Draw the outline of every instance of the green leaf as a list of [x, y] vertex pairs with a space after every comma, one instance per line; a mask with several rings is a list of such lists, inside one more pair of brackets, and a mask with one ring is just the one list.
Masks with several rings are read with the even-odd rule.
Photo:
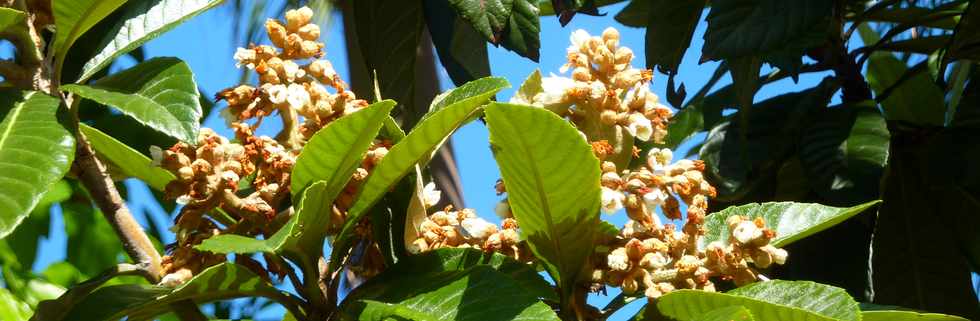
[[542, 77], [539, 69], [535, 69], [525, 80], [514, 94], [513, 99], [526, 102], [532, 102], [535, 95], [543, 92], [542, 81]]
[[506, 48], [534, 61], [538, 61], [539, 57], [540, 41], [539, 37], [540, 27], [537, 4], [535, 0], [449, 0], [449, 2], [462, 18], [471, 24], [475, 30], [494, 45], [502, 45]]
[[[635, 3], [648, 3], [648, 17], [645, 24], [646, 30], [645, 47], [647, 68], [653, 69], [656, 65], [658, 70], [666, 74], [676, 73], [684, 55], [690, 44], [695, 28], [700, 20], [704, 8], [707, 2], [706, 0], [683, 1], [663, 0], [644, 0], [640, 1], [631, 1], [631, 7]], [[627, 7], [617, 17], [617, 21], [623, 13], [631, 8]]]
[[927, 55], [931, 54], [937, 50], [942, 49], [950, 41], [951, 37], [948, 35], [940, 35], [938, 36], [921, 37], [887, 42], [879, 46], [878, 49], [887, 51], [902, 52], [917, 53]]
[[0, 320], [9, 321], [26, 321], [31, 317], [32, 313], [31, 309], [26, 303], [22, 302], [6, 289], [0, 287]]
[[[523, 288], [524, 292], [541, 299], [551, 301], [558, 301], [557, 295], [549, 284], [530, 266], [497, 253], [485, 253], [475, 249], [445, 248], [405, 257], [396, 264], [386, 269], [384, 273], [372, 278], [349, 294], [347, 303], [365, 299], [374, 299], [396, 291], [419, 292], [413, 288], [402, 286], [408, 284], [426, 284], [422, 279], [443, 275], [448, 272], [461, 272], [477, 266], [489, 266], [504, 274]], [[417, 279], [409, 281], [405, 276], [410, 276]]]
[[416, 88], [425, 84], [416, 84], [416, 73], [421, 71], [416, 71], [416, 52], [420, 42], [423, 22], [422, 1], [401, 1], [361, 0], [352, 3], [354, 23], [356, 27], [358, 44], [369, 76], [373, 84], [377, 84], [381, 94], [384, 99], [393, 99], [401, 105], [400, 121], [405, 128], [411, 128], [419, 116], [425, 113], [424, 106], [418, 106], [415, 98]]
[[[548, 16], [557, 14], [555, 10], [553, 5], [552, 0], [538, 0], [538, 7], [540, 16]], [[588, 0], [590, 6], [596, 8], [613, 4], [626, 1], [627, 0]], [[583, 3], [583, 0], [561, 0], [564, 1], [574, 1], [579, 4]], [[579, 5], [580, 7], [583, 5]]]
[[[945, 109], [943, 93], [941, 89], [936, 86], [928, 74], [924, 73], [919, 73], [906, 79], [902, 79], [909, 69], [904, 63], [892, 54], [887, 52], [873, 52], [868, 61], [867, 80], [877, 97], [890, 90], [890, 94], [882, 101], [878, 98], [887, 120], [898, 120], [923, 125], [942, 126], [945, 122]], [[865, 23], [859, 27], [859, 32], [865, 43], [877, 43], [877, 35]]]
[[965, 10], [961, 19], [957, 24], [948, 49], [947, 54], [949, 58], [960, 59], [969, 59], [975, 62], [980, 60], [980, 49], [977, 48], [980, 46], [980, 41], [977, 40], [980, 35], [980, 6], [971, 1]]
[[82, 74], [77, 82], [82, 83], [100, 70], [106, 67], [116, 58], [140, 46], [150, 40], [170, 30], [189, 19], [223, 2], [223, 0], [151, 0], [149, 1], [130, 1], [121, 9], [122, 17], [116, 21], [108, 33], [103, 34], [97, 54], [85, 63]]
[[[2, 7], [0, 10], [0, 30], [2, 30], [6, 33], [17, 38], [18, 46], [23, 46], [28, 50], [34, 50], [34, 44], [31, 40], [28, 28], [26, 22], [28, 16], [24, 12], [10, 8]], [[31, 53], [18, 52], [19, 59], [23, 60], [25, 58], [21, 55], [34, 55]]]
[[189, 300], [200, 303], [232, 298], [257, 296], [272, 299], [284, 304], [291, 311], [296, 314], [296, 308], [288, 294], [280, 291], [264, 281], [258, 276], [242, 266], [230, 263], [223, 263], [206, 269], [187, 282], [173, 289], [156, 286], [128, 284], [102, 287], [94, 291], [69, 309], [62, 318], [40, 319], [45, 321], [49, 320], [98, 321], [111, 319], [116, 320], [126, 317], [131, 320], [144, 320], [169, 311], [169, 305], [178, 301]]
[[862, 317], [862, 321], [967, 321], [967, 319], [950, 315], [935, 313], [922, 313], [911, 311], [864, 311], [861, 313]]
[[821, 196], [835, 204], [856, 204], [880, 197], [879, 186], [887, 159], [890, 135], [885, 120], [873, 102], [869, 101], [825, 109], [807, 121], [799, 143], [799, 158], [807, 175], [807, 180], [814, 190]]
[[521, 227], [523, 237], [566, 296], [572, 292], [575, 282], [589, 276], [582, 272], [587, 266], [599, 220], [600, 191], [599, 182], [599, 163], [593, 154], [590, 146], [573, 126], [552, 112], [535, 107], [493, 103], [487, 110], [486, 115], [492, 149], [503, 179], [507, 186], [508, 198], [513, 212]]
[[962, 8], [947, 8], [939, 10], [929, 8], [910, 6], [902, 7], [892, 6], [877, 10], [867, 11], [863, 17], [865, 20], [903, 24], [907, 23], [942, 29], [953, 30], [956, 25], [959, 18], [954, 16], [947, 16], [937, 19], [930, 19], [922, 22], [922, 18], [931, 15], [943, 15], [946, 13], [962, 12]]
[[117, 276], [128, 275], [134, 275], [140, 272], [134, 266], [128, 265], [119, 265], [105, 271], [90, 279], [75, 285], [60, 296], [55, 299], [40, 302], [37, 311], [31, 320], [43, 321], [60, 320], [64, 319], [66, 313], [71, 312], [72, 308], [87, 297], [91, 293]]
[[325, 180], [328, 186], [344, 186], [361, 161], [394, 106], [395, 102], [390, 100], [386, 100], [374, 104], [362, 110], [332, 122], [312, 136], [296, 160], [291, 176], [291, 190], [294, 200], [298, 200], [305, 187], [316, 181]]
[[352, 234], [354, 228], [360, 220], [385, 194], [393, 186], [412, 170], [416, 164], [423, 166], [431, 159], [432, 155], [449, 137], [455, 130], [479, 113], [480, 107], [498, 91], [509, 85], [504, 78], [484, 78], [464, 85], [442, 95], [442, 99], [434, 102], [429, 115], [425, 116], [407, 136], [393, 146], [364, 182], [350, 209], [343, 228], [333, 243], [330, 263], [331, 271], [336, 271], [353, 243]]
[[706, 217], [705, 227], [706, 231], [705, 237], [699, 239], [699, 247], [704, 248], [709, 242], [720, 241], [727, 244], [731, 232], [724, 220], [733, 215], [745, 216], [751, 219], [758, 217], [765, 219], [767, 226], [776, 232], [776, 236], [771, 242], [773, 246], [780, 247], [785, 246], [805, 237], [824, 230], [866, 210], [881, 201], [874, 201], [847, 208], [834, 207], [811, 203], [779, 202], [755, 203], [729, 207], [721, 211], [710, 214]]
[[0, 113], [4, 113], [3, 120], [0, 124], [0, 180], [5, 186], [0, 197], [0, 239], [10, 234], [41, 200], [45, 192], [66, 173], [74, 157], [74, 139], [71, 133], [59, 123], [60, 99], [37, 92], [0, 91]]
[[698, 320], [701, 321], [753, 321], [754, 319], [750, 311], [744, 307], [738, 306], [731, 306], [712, 310], [702, 315]]
[[757, 55], [770, 55], [783, 52], [795, 52], [797, 62], [804, 49], [824, 43], [827, 30], [831, 27], [831, 15], [834, 1], [793, 1], [771, 0], [723, 0], [711, 2], [711, 9], [707, 17], [708, 27], [704, 37], [705, 42], [702, 52], [702, 61]]
[[97, 23], [124, 4], [127, 0], [59, 0], [51, 2], [56, 27], [54, 39], [49, 50], [54, 50], [56, 74], [60, 74], [61, 67], [69, 50], [76, 40]]
[[431, 35], [432, 41], [442, 65], [446, 70], [455, 85], [460, 86], [472, 80], [490, 76], [490, 68], [487, 49], [484, 41], [476, 30], [451, 9], [447, 1], [423, 1], [427, 28]]
[[630, 27], [643, 28], [647, 27], [651, 16], [651, 10], [654, 6], [654, 1], [638, 0], [632, 0], [618, 13], [614, 17], [617, 22]]
[[169, 136], [188, 142], [196, 142], [202, 112], [196, 84], [189, 66], [181, 60], [170, 57], [161, 57], [148, 60], [133, 67], [99, 80], [89, 86], [73, 84], [60, 87], [64, 90], [105, 105], [112, 106], [143, 124]]
[[91, 145], [97, 153], [99, 157], [109, 161], [109, 163], [120, 169], [122, 173], [129, 177], [134, 177], [141, 180], [151, 187], [159, 191], [163, 191], [168, 182], [176, 178], [173, 174], [157, 166], [152, 165], [151, 159], [133, 149], [112, 137], [102, 132], [97, 129], [84, 124], [80, 124], [79, 129], [86, 137]]
[[401, 316], [416, 320], [515, 320], [519, 319], [540, 320], [559, 320], [550, 306], [540, 301], [504, 273], [499, 272], [490, 266], [479, 265], [462, 271], [421, 276], [415, 275], [404, 275], [399, 279], [394, 280], [389, 290], [367, 302], [361, 301], [351, 304], [344, 312], [351, 316], [358, 316], [359, 320], [383, 320], [389, 316]]
[[728, 292], [728, 294], [738, 295], [768, 302], [802, 309], [839, 320], [852, 320], [857, 321], [861, 320], [859, 305], [854, 299], [850, 297], [844, 289], [808, 281], [792, 281], [775, 280], [766, 282], [759, 282], [738, 288]]
[[861, 321], [857, 303], [841, 289], [811, 282], [789, 281], [774, 280], [755, 284], [726, 293], [705, 292], [698, 290], [680, 290], [672, 292], [660, 298], [657, 304], [658, 309], [666, 316], [683, 321], [696, 320], [705, 317], [713, 310], [733, 306], [740, 306], [749, 310], [757, 321], [781, 321], [785, 320], [804, 321]]

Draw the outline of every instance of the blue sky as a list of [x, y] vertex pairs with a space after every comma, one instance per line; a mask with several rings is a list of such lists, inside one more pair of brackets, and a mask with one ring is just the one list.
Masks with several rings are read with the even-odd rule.
[[[235, 48], [248, 44], [235, 42], [241, 32], [233, 29], [231, 4], [227, 3], [193, 19], [145, 45], [147, 57], [174, 56], [184, 60], [191, 66], [198, 84], [209, 96], [221, 89], [237, 85], [241, 70], [236, 69], [232, 58]], [[502, 48], [488, 46], [492, 73], [510, 81], [512, 87], [497, 95], [500, 100], [507, 100], [529, 73], [539, 68], [544, 74], [555, 73], [564, 62], [569, 33], [576, 29], [584, 29], [592, 34], [599, 34], [607, 27], [613, 26], [621, 31], [621, 44], [632, 49], [636, 57], [633, 65], [640, 66], [644, 64], [644, 31], [619, 25], [612, 17], [625, 5], [621, 4], [601, 9], [609, 15], [598, 17], [577, 15], [570, 25], [562, 28], [554, 17], [541, 18], [541, 63], [535, 63]], [[463, 194], [467, 205], [489, 220], [497, 220], [492, 208], [500, 198], [494, 194], [493, 186], [500, 174], [490, 151], [486, 127], [481, 122], [472, 122], [456, 132], [452, 138], [462, 179]], [[685, 56], [676, 81], [685, 85], [689, 93], [696, 92], [707, 80], [717, 65], [714, 61], [698, 65], [702, 40], [706, 25], [703, 21], [698, 26], [690, 49]], [[323, 27], [323, 39], [326, 43], [326, 58], [330, 60], [343, 78], [348, 79], [342, 26], [339, 15], [333, 15]], [[149, 189], [137, 182], [126, 182], [132, 197], [130, 205], [142, 221], [152, 219], [160, 226], [170, 226], [170, 216], [152, 202], [143, 202], [148, 198]], [[57, 209], [53, 215], [52, 236], [43, 244], [35, 270], [40, 271], [49, 264], [65, 259], [63, 226]], [[787, 79], [764, 87], [756, 96], [756, 101], [782, 93], [806, 89], [818, 83], [826, 74], [802, 75], [798, 84]], [[224, 127], [223, 121], [215, 114], [204, 121], [204, 126], [213, 128], [223, 135], [231, 136], [231, 131]], [[665, 97], [667, 76], [656, 73], [651, 89], [661, 97]], [[638, 301], [616, 315], [612, 320], [624, 320], [633, 314], [640, 306]], [[600, 307], [619, 291], [612, 289], [609, 297], [593, 296], [589, 301]], [[602, 216], [620, 226], [625, 222], [625, 213]], [[452, 83], [442, 69], [440, 75], [443, 90], [451, 88]], [[275, 318], [277, 311], [261, 313], [262, 317]], [[727, 75], [715, 88], [731, 83]], [[132, 65], [133, 61], [124, 61], [117, 69]], [[173, 234], [164, 237], [164, 242], [173, 242]], [[277, 7], [281, 1], [270, 1], [269, 7]], [[275, 129], [266, 129], [264, 134], [273, 134]], [[686, 144], [681, 149], [689, 148], [691, 144]], [[364, 98], [367, 93], [357, 93]]]

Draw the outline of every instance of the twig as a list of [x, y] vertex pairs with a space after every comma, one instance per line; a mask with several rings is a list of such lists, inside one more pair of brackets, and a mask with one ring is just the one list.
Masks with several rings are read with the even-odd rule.
[[139, 264], [146, 266], [143, 276], [152, 283], [158, 283], [162, 275], [161, 258], [143, 229], [136, 221], [122, 199], [111, 178], [107, 173], [105, 165], [97, 158], [87, 139], [82, 133], [78, 132], [76, 136], [76, 158], [73, 164], [78, 177], [119, 237], [128, 256]]

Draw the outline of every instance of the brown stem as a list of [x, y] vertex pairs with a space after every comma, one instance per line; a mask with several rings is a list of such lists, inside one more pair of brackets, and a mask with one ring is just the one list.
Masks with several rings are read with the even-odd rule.
[[136, 221], [125, 204], [108, 173], [104, 164], [96, 157], [92, 148], [84, 135], [80, 131], [76, 136], [77, 144], [75, 161], [73, 165], [78, 177], [119, 237], [128, 256], [144, 267], [143, 276], [152, 283], [158, 283], [162, 275], [161, 258], [143, 229]]

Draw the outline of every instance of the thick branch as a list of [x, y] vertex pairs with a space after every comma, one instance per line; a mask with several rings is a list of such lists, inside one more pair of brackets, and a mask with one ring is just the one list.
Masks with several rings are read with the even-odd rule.
[[76, 158], [74, 165], [78, 178], [89, 193], [122, 242], [124, 249], [130, 258], [137, 263], [146, 267], [143, 276], [152, 283], [158, 283], [162, 275], [161, 258], [143, 229], [136, 221], [127, 207], [115, 186], [105, 167], [95, 155], [85, 136], [79, 132], [76, 137], [77, 141]]

